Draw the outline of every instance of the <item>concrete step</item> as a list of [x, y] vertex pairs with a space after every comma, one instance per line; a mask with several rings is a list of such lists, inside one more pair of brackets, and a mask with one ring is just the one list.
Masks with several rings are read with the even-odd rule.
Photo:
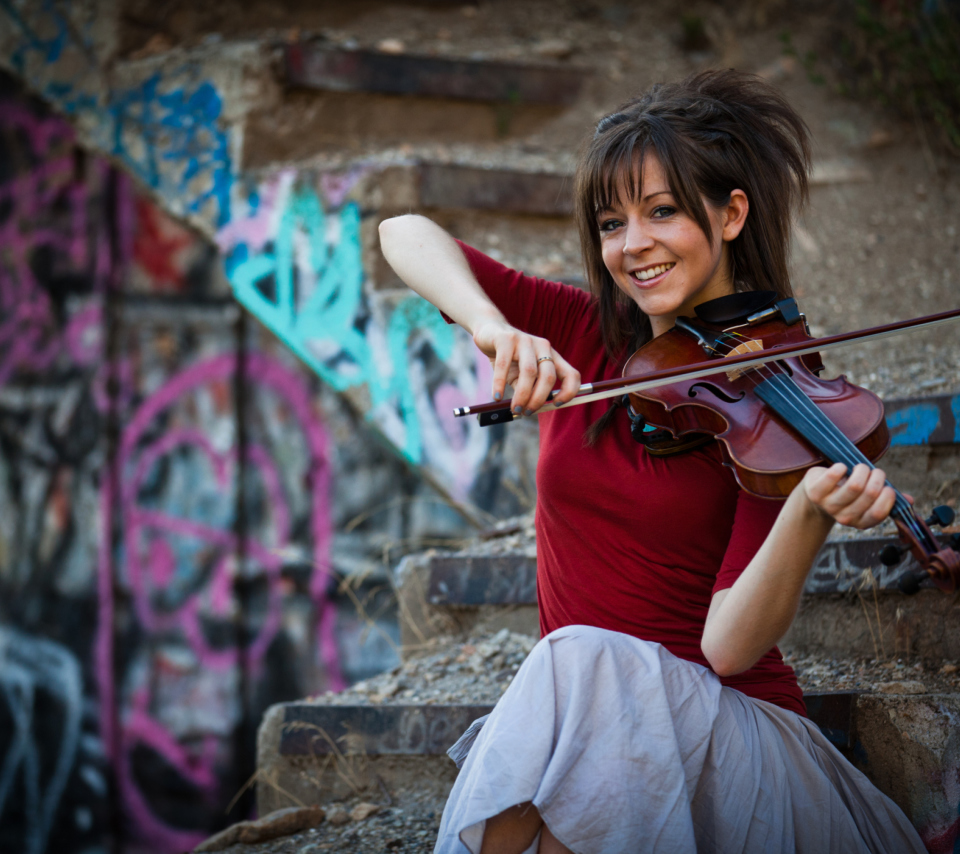
[[[882, 547], [897, 541], [892, 536], [829, 540], [820, 553], [809, 578], [798, 616], [781, 647], [801, 653], [863, 658], [914, 657], [931, 662], [960, 660], [960, 633], [951, 630], [956, 614], [954, 600], [935, 589], [925, 589], [913, 597], [904, 596], [896, 587], [899, 573], [916, 565], [910, 557], [895, 568], [882, 567], [876, 556]], [[504, 628], [537, 636], [539, 627], [536, 604], [536, 560], [532, 545], [523, 550], [489, 554], [477, 553], [479, 546], [460, 553], [431, 553], [406, 557], [395, 572], [401, 629], [401, 648], [413, 655], [434, 637], [449, 635], [465, 636], [471, 632]]]
[[283, 53], [287, 81], [289, 85], [344, 92], [365, 92], [499, 102], [510, 104], [542, 104], [556, 106], [569, 106], [575, 102], [591, 71], [566, 64], [538, 64], [442, 57], [335, 47], [319, 40], [295, 42], [284, 46]]

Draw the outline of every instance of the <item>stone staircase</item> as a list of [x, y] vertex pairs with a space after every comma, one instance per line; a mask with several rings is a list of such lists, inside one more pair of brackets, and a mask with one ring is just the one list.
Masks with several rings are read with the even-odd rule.
[[[395, 801], [438, 812], [457, 772], [445, 752], [473, 719], [488, 712], [510, 679], [498, 673], [521, 637], [532, 644], [538, 633], [535, 574], [536, 562], [531, 516], [502, 523], [456, 553], [433, 551], [404, 558], [395, 572], [405, 662], [399, 669], [339, 694], [273, 706], [260, 729], [258, 805], [262, 814], [295, 802], [322, 803], [385, 787]], [[896, 577], [910, 562], [891, 570], [880, 566], [876, 555], [892, 536], [838, 534], [825, 545], [810, 576], [797, 620], [780, 647], [796, 665], [803, 686], [805, 669], [817, 672], [816, 687], [804, 692], [810, 717], [842, 752], [905, 810], [933, 851], [951, 850], [956, 831], [956, 778], [960, 762], [960, 736], [954, 723], [960, 710], [960, 687], [954, 662], [960, 658], [960, 634], [955, 629], [955, 598], [927, 588], [908, 598], [896, 590]], [[912, 455], [912, 468], [918, 469], [930, 450], [929, 446], [900, 447], [900, 467]], [[854, 688], [838, 674], [852, 672], [865, 659], [869, 685]], [[444, 674], [451, 668], [461, 672], [459, 683]], [[908, 408], [893, 402], [891, 414]]]

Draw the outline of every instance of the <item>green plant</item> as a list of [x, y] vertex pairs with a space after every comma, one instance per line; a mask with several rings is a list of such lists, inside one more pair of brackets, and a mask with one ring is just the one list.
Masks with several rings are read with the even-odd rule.
[[801, 54], [794, 45], [789, 32], [782, 32], [779, 37], [783, 47], [783, 53], [796, 59], [804, 69], [809, 80], [816, 85], [826, 85], [826, 78], [817, 69], [819, 59], [817, 53], [811, 49]]
[[855, 22], [843, 42], [841, 53], [851, 72], [850, 78], [857, 93], [875, 97], [908, 117], [921, 122], [933, 122], [940, 130], [945, 143], [956, 153], [960, 153], [960, 6], [956, 2], [905, 0], [893, 3], [876, 0], [855, 0]]

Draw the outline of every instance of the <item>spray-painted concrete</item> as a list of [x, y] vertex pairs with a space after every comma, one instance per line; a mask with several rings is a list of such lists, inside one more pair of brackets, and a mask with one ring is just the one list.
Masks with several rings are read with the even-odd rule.
[[423, 300], [409, 293], [374, 295], [361, 255], [362, 210], [349, 193], [376, 166], [359, 164], [337, 172], [281, 170], [265, 176], [241, 171], [244, 119], [254, 106], [262, 110], [276, 91], [266, 48], [253, 43], [238, 43], [189, 51], [177, 50], [111, 67], [116, 9], [106, 0], [64, 6], [51, 2], [19, 4], [6, 0], [0, 7], [0, 53], [8, 67], [75, 122], [81, 143], [111, 155], [154, 193], [163, 206], [217, 240], [232, 289], [238, 300], [337, 392], [350, 392], [350, 401], [397, 452], [476, 521], [499, 502], [491, 491], [499, 466], [500, 434], [454, 420], [450, 411], [456, 404], [485, 397], [490, 367], [461, 330], [447, 326]]
[[[102, 850], [115, 840], [121, 850], [184, 851], [228, 819], [224, 810], [252, 771], [255, 727], [268, 704], [343, 684], [395, 664], [399, 634], [389, 617], [364, 622], [336, 581], [357, 571], [382, 580], [384, 547], [458, 522], [450, 510], [395, 516], [381, 506], [387, 493], [415, 507], [425, 502], [403, 466], [366, 436], [349, 410], [269, 334], [247, 322], [232, 297], [215, 249], [169, 217], [112, 164], [77, 147], [72, 127], [0, 73], [0, 489], [0, 716], [12, 725], [0, 728], [0, 849], [25, 852]], [[339, 542], [334, 530], [365, 514], [352, 528], [364, 542]], [[357, 623], [374, 630], [375, 642], [363, 637]]]

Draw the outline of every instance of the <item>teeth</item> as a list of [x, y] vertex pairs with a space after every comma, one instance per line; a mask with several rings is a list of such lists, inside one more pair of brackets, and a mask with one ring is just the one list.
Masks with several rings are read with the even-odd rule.
[[674, 266], [674, 262], [668, 264], [664, 264], [641, 271], [636, 271], [634, 274], [639, 280], [644, 281], [651, 279], [661, 274]]

